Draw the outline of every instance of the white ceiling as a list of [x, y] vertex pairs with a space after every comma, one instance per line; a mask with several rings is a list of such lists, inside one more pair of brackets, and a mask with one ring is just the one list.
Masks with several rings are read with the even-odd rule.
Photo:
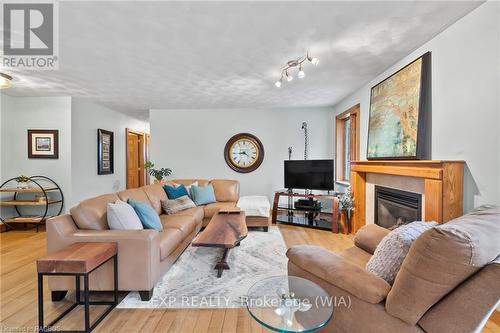
[[[15, 77], [15, 87], [4, 92], [14, 96], [52, 96], [69, 95], [89, 100], [141, 118], [147, 117], [148, 109], [236, 108], [319, 106], [333, 105], [347, 95], [478, 6], [480, 2], [61, 2], [59, 12], [60, 19], [59, 48], [60, 69], [56, 71], [39, 71], [11, 72]], [[279, 70], [287, 60], [303, 55], [307, 49], [321, 60], [318, 67], [306, 66], [306, 78], [285, 84], [278, 90], [273, 84], [279, 77]]]

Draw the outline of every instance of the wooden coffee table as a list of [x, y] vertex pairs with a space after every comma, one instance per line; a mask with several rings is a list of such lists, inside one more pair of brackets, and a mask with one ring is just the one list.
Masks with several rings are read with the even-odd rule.
[[242, 211], [233, 210], [229, 212], [221, 211], [214, 215], [207, 226], [196, 238], [192, 243], [192, 246], [199, 247], [211, 247], [224, 248], [224, 252], [220, 260], [216, 263], [215, 268], [217, 271], [217, 276], [219, 279], [222, 275], [223, 270], [230, 270], [229, 266], [226, 260], [229, 250], [239, 245], [241, 241], [246, 237], [248, 232], [246, 224], [245, 213]]

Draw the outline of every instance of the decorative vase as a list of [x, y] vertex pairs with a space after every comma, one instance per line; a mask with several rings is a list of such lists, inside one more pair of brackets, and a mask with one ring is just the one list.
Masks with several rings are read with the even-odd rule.
[[28, 186], [28, 182], [17, 182], [17, 188], [22, 189], [26, 189], [30, 186]]
[[155, 179], [154, 182], [154, 184], [158, 184], [162, 182], [162, 180]]
[[352, 231], [351, 222], [351, 210], [347, 210], [345, 213], [346, 217], [346, 222], [348, 230], [348, 233], [349, 235]]

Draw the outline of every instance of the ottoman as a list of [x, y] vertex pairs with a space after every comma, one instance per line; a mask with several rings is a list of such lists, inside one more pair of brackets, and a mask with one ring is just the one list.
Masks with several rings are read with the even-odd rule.
[[246, 221], [247, 227], [260, 227], [264, 228], [264, 231], [268, 231], [268, 227], [271, 225], [270, 212], [271, 207], [268, 198], [264, 196], [243, 196], [238, 200], [237, 207], [238, 207], [245, 212], [246, 217]]

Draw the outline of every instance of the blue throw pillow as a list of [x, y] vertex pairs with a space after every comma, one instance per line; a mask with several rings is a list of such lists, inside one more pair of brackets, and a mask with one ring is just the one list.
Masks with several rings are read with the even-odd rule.
[[191, 189], [191, 197], [194, 202], [197, 206], [216, 202], [216, 200], [213, 186], [209, 185], [205, 187], [196, 186], [192, 185], [190, 191]]
[[133, 207], [141, 222], [145, 229], [153, 229], [158, 231], [162, 231], [163, 229], [159, 216], [153, 208], [147, 204], [142, 202], [131, 199], [129, 199], [127, 203]]
[[167, 185], [163, 187], [166, 193], [168, 198], [171, 200], [179, 198], [186, 195], [190, 196], [185, 186], [184, 185], [180, 185], [180, 186], [176, 188], [176, 187], [168, 185]]

